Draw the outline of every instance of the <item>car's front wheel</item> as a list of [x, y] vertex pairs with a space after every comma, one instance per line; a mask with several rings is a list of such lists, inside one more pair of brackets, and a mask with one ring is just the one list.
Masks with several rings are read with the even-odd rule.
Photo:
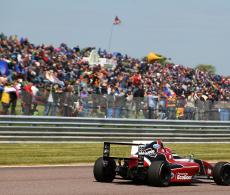
[[148, 171], [148, 175], [147, 180], [148, 178], [148, 184], [152, 186], [154, 186], [165, 187], [169, 185], [171, 177], [171, 170], [168, 162], [164, 161], [153, 161], [149, 167]]
[[116, 174], [115, 170], [116, 168], [116, 164], [114, 160], [112, 159], [110, 159], [104, 160], [102, 156], [95, 161], [94, 168], [94, 176], [97, 181], [102, 182], [112, 182], [114, 179]]
[[221, 185], [230, 185], [230, 163], [226, 162], [219, 162], [215, 164], [213, 171], [213, 178], [216, 184]]

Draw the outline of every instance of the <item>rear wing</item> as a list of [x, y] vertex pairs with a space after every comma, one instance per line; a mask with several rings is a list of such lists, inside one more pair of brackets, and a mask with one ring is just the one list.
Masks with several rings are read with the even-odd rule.
[[133, 147], [134, 145], [137, 149], [137, 153], [136, 153], [138, 161], [138, 167], [140, 168], [144, 166], [144, 154], [145, 156], [144, 150], [145, 144], [139, 143], [132, 143], [116, 142], [104, 142], [103, 154], [103, 158], [104, 160], [108, 160], [109, 158], [113, 159], [122, 160], [129, 160], [132, 158], [116, 157], [111, 157], [110, 154], [110, 145], [128, 145]]

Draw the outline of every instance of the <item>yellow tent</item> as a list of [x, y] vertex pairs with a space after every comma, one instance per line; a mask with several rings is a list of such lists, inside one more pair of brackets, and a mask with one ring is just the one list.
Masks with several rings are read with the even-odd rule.
[[150, 52], [147, 57], [148, 63], [152, 63], [157, 60], [161, 59], [162, 58], [153, 52]]

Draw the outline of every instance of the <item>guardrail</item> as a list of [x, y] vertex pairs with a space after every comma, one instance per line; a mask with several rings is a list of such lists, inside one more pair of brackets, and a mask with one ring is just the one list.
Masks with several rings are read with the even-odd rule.
[[159, 138], [163, 139], [164, 142], [217, 142], [219, 143], [230, 142], [230, 121], [199, 121], [177, 120], [159, 120], [137, 119], [117, 119], [95, 118], [58, 117], [30, 116], [26, 116], [0, 115], [0, 143], [15, 143], [30, 142], [28, 143], [37, 142], [41, 143], [54, 142], [63, 142], [67, 143], [78, 142], [100, 142], [107, 141], [130, 142], [134, 140], [151, 140]]

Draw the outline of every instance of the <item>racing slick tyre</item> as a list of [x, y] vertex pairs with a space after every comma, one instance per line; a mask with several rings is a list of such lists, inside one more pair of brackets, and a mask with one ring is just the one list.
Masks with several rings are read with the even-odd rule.
[[114, 160], [113, 159], [103, 160], [103, 157], [99, 157], [95, 162], [94, 167], [94, 175], [95, 179], [99, 182], [112, 182], [114, 179], [116, 174], [115, 170], [116, 168], [116, 164]]
[[164, 161], [153, 161], [149, 167], [148, 172], [147, 178], [148, 184], [152, 186], [165, 187], [169, 185], [171, 177], [171, 170], [168, 162]]
[[213, 178], [216, 184], [221, 185], [230, 185], [230, 163], [226, 162], [219, 162], [215, 164], [213, 171]]

